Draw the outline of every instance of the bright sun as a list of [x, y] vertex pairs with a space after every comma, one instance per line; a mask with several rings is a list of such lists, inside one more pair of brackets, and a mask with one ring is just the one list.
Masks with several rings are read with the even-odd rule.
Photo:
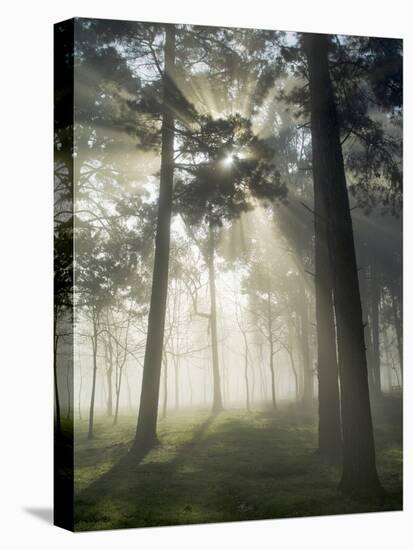
[[227, 164], [227, 166], [232, 164], [234, 159], [232, 155], [227, 155], [229, 156], [225, 157], [224, 161], [223, 161], [226, 166]]

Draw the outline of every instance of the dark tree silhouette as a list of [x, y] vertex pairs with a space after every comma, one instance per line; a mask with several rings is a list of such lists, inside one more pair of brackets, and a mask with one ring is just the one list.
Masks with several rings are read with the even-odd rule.
[[353, 495], [376, 496], [382, 492], [376, 469], [374, 441], [369, 395], [363, 321], [352, 224], [340, 138], [340, 130], [328, 63], [329, 40], [324, 35], [306, 35], [304, 39], [309, 71], [314, 185], [320, 188], [324, 203], [333, 275], [333, 287], [337, 329], [338, 353], [341, 387], [341, 406], [343, 429], [343, 471], [340, 487], [344, 493]]
[[173, 93], [173, 69], [175, 61], [175, 30], [173, 25], [167, 25], [165, 32], [165, 63], [163, 81], [163, 103], [164, 109], [162, 126], [161, 165], [158, 207], [158, 213], [155, 246], [155, 255], [152, 288], [148, 322], [148, 329], [140, 404], [135, 443], [135, 447], [140, 449], [153, 447], [157, 442], [156, 430], [163, 342], [168, 282], [168, 273], [170, 238], [170, 226], [172, 211], [172, 198], [174, 167], [174, 121], [172, 105]]

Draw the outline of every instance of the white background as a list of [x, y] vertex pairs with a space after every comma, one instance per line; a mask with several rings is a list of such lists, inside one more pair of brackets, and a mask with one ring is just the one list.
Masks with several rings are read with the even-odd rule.
[[405, 41], [405, 244], [405, 295], [407, 306], [411, 305], [412, 255], [409, 251], [412, 229], [410, 178], [412, 174], [412, 100], [412, 20], [408, 0], [344, 0], [338, 3], [332, 0], [252, 1], [241, 5], [241, 0], [169, 0], [152, 0], [148, 2], [113, 0], [22, 1], [6, 0], [1, 7], [0, 120], [0, 380], [0, 546], [5, 549], [24, 548], [61, 549], [98, 547], [103, 550], [117, 546], [123, 550], [131, 548], [172, 549], [273, 548], [293, 550], [299, 547], [338, 550], [351, 548], [398, 549], [411, 548], [413, 512], [411, 483], [412, 447], [411, 360], [412, 348], [409, 338], [412, 322], [410, 308], [405, 308], [405, 384], [408, 389], [405, 395], [405, 512], [301, 519], [279, 520], [205, 526], [179, 527], [78, 534], [74, 535], [54, 527], [44, 518], [51, 517], [52, 493], [52, 149], [52, 23], [75, 16], [258, 27], [277, 29], [403, 37]]

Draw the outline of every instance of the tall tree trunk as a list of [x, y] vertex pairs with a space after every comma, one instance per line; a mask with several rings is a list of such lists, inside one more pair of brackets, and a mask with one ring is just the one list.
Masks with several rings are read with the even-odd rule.
[[326, 214], [321, 190], [319, 184], [314, 183], [315, 236], [315, 295], [316, 317], [317, 354], [319, 427], [318, 436], [319, 453], [325, 459], [332, 462], [336, 462], [342, 458], [342, 444], [338, 372], [336, 338], [333, 299], [333, 283], [327, 239]]
[[163, 397], [162, 414], [162, 418], [165, 419], [167, 415], [167, 400], [168, 394], [167, 396], [168, 388], [168, 366], [167, 355], [164, 351], [163, 358], [164, 373], [163, 384]]
[[288, 345], [286, 349], [290, 359], [291, 368], [293, 373], [294, 380], [295, 394], [295, 398], [297, 402], [299, 399], [299, 380], [297, 368], [296, 363], [294, 357], [294, 350], [293, 323], [290, 321], [288, 324]]
[[116, 382], [115, 393], [116, 393], [115, 398], [115, 410], [113, 422], [113, 426], [117, 424], [119, 414], [120, 396], [122, 384], [123, 372], [123, 368], [125, 367], [121, 366], [122, 367], [117, 366], [117, 370], [118, 374]]
[[54, 384], [55, 406], [55, 427], [57, 436], [61, 436], [61, 417], [60, 404], [58, 384], [57, 373], [57, 355], [59, 335], [56, 334], [56, 317], [54, 320], [54, 338], [53, 361]]
[[249, 385], [248, 370], [249, 366], [248, 359], [248, 355], [249, 351], [248, 346], [248, 342], [247, 337], [244, 331], [242, 331], [242, 333], [244, 341], [244, 377], [246, 393], [246, 408], [249, 413], [251, 409], [250, 404], [250, 392]]
[[275, 383], [274, 356], [274, 350], [272, 328], [272, 320], [271, 297], [271, 293], [269, 290], [267, 293], [267, 310], [268, 320], [267, 318], [268, 326], [269, 343], [270, 351], [269, 363], [271, 376], [271, 386], [272, 406], [273, 410], [277, 410], [276, 396]]
[[399, 301], [400, 311], [398, 311], [397, 303], [398, 301], [393, 293], [391, 298], [392, 302], [392, 307], [397, 343], [397, 347], [399, 359], [400, 370], [402, 379], [403, 379], [403, 339], [402, 332], [403, 334], [402, 327], [402, 312], [401, 301]]
[[94, 313], [93, 324], [93, 336], [91, 337], [92, 345], [93, 370], [92, 377], [92, 387], [90, 405], [89, 418], [88, 435], [88, 439], [93, 439], [94, 433], [94, 414], [95, 398], [96, 388], [97, 366], [97, 350], [98, 334], [96, 320]]
[[370, 277], [371, 290], [370, 294], [371, 298], [371, 308], [372, 332], [371, 330], [372, 338], [372, 363], [374, 385], [372, 389], [375, 397], [380, 397], [381, 393], [380, 359], [379, 327], [379, 318], [380, 294], [376, 277], [375, 267], [373, 263], [371, 267], [371, 279]]
[[362, 312], [352, 224], [340, 139], [340, 132], [333, 89], [329, 72], [328, 59], [329, 41], [325, 35], [307, 34], [304, 38], [308, 61], [310, 84], [310, 102], [314, 183], [320, 190], [325, 206], [329, 250], [333, 275], [334, 302], [336, 317], [338, 356], [340, 377], [343, 436], [343, 470], [340, 488], [343, 493], [356, 496], [371, 497], [382, 493], [376, 469], [375, 450], [369, 392]]
[[129, 378], [127, 374], [127, 371], [125, 371], [125, 378], [127, 390], [128, 406], [131, 411], [133, 410], [130, 385]]
[[263, 345], [264, 344], [260, 343], [258, 348], [259, 358], [259, 369], [260, 379], [261, 395], [261, 399], [263, 403], [266, 403], [267, 399], [267, 387], [265, 378], [265, 374], [263, 369], [264, 359]]
[[301, 325], [300, 335], [303, 360], [303, 394], [302, 403], [307, 410], [310, 409], [314, 398], [314, 386], [310, 352], [309, 337], [308, 302], [304, 286], [301, 282], [301, 309], [300, 313]]
[[79, 376], [79, 383], [78, 402], [78, 415], [79, 421], [82, 421], [84, 419], [82, 418], [81, 405], [82, 388], [83, 380], [82, 372], [80, 369]]
[[146, 343], [139, 412], [135, 442], [135, 448], [146, 450], [156, 445], [157, 441], [156, 431], [163, 343], [167, 297], [170, 238], [170, 230], [172, 207], [174, 161], [174, 122], [172, 106], [173, 102], [172, 80], [175, 61], [175, 29], [173, 25], [166, 25], [165, 38], [165, 64], [163, 82], [163, 106], [162, 143], [159, 198], [152, 288], [148, 321], [148, 330]]
[[383, 332], [384, 348], [385, 360], [387, 376], [388, 390], [389, 394], [392, 390], [392, 369], [393, 371], [392, 359], [390, 355], [390, 349], [388, 336], [387, 332], [387, 328], [384, 328]]
[[175, 385], [175, 406], [176, 410], [178, 410], [180, 406], [180, 402], [179, 383], [179, 364], [178, 359], [175, 355], [174, 360], [174, 365]]
[[[368, 317], [368, 322], [365, 331], [365, 337], [366, 355], [368, 374], [368, 381], [370, 392], [374, 386], [374, 379], [373, 356], [373, 344], [371, 327], [372, 323], [371, 322], [371, 313]], [[371, 302], [369, 298], [368, 303]]]
[[251, 393], [250, 400], [252, 409], [253, 408], [255, 403], [256, 380], [256, 374], [254, 366], [254, 362], [252, 362], [251, 367]]
[[106, 373], [108, 389], [107, 402], [107, 415], [112, 418], [113, 412], [113, 386], [112, 382], [113, 374], [113, 349], [111, 340], [111, 336], [112, 335], [108, 334], [108, 345], [107, 343], [108, 351], [108, 356], [109, 368], [106, 368]]
[[275, 386], [276, 384], [275, 378], [274, 361], [274, 356], [273, 345], [271, 341], [270, 346], [270, 362], [271, 384], [272, 407], [274, 411], [277, 409], [276, 394]]
[[216, 299], [215, 274], [215, 264], [214, 260], [215, 254], [215, 246], [214, 231], [211, 223], [209, 229], [209, 240], [208, 263], [210, 294], [210, 324], [212, 353], [213, 387], [213, 399], [212, 412], [217, 413], [223, 410], [223, 406], [221, 392], [221, 388], [219, 368], [218, 349], [217, 326]]
[[187, 364], [187, 369], [188, 381], [189, 389], [190, 405], [192, 408], [193, 402], [193, 386], [190, 371], [190, 370]]

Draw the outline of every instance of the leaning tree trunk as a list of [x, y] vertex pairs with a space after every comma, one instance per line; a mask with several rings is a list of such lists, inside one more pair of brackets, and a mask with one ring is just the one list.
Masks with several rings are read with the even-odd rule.
[[315, 295], [316, 317], [318, 393], [319, 426], [318, 437], [319, 453], [326, 460], [336, 462], [342, 458], [342, 444], [339, 389], [336, 338], [336, 334], [333, 304], [333, 284], [327, 240], [326, 214], [320, 186], [318, 182], [314, 184], [315, 236]]
[[214, 231], [211, 223], [209, 229], [208, 269], [209, 273], [210, 299], [210, 321], [211, 341], [212, 353], [213, 387], [213, 397], [212, 412], [217, 413], [223, 410], [223, 405], [222, 401], [220, 375], [219, 370], [218, 348], [217, 327], [216, 296], [215, 267], [214, 257], [215, 255], [215, 246]]
[[173, 75], [175, 59], [175, 30], [173, 25], [166, 25], [165, 38], [165, 67], [163, 81], [163, 104], [162, 143], [159, 198], [152, 287], [149, 314], [140, 403], [135, 443], [135, 449], [146, 450], [157, 444], [156, 430], [163, 345], [167, 295], [170, 240], [170, 230], [172, 207], [173, 179], [174, 165], [174, 120], [172, 107], [173, 103]]
[[338, 356], [341, 388], [341, 403], [343, 434], [343, 471], [340, 486], [343, 493], [356, 496], [376, 496], [382, 492], [376, 469], [375, 451], [369, 392], [363, 321], [353, 232], [340, 138], [340, 131], [333, 89], [329, 73], [328, 58], [329, 41], [325, 35], [308, 34], [304, 39], [308, 60], [310, 87], [310, 102], [314, 183], [320, 190], [325, 206], [329, 250], [333, 274], [334, 303], [336, 316]]

